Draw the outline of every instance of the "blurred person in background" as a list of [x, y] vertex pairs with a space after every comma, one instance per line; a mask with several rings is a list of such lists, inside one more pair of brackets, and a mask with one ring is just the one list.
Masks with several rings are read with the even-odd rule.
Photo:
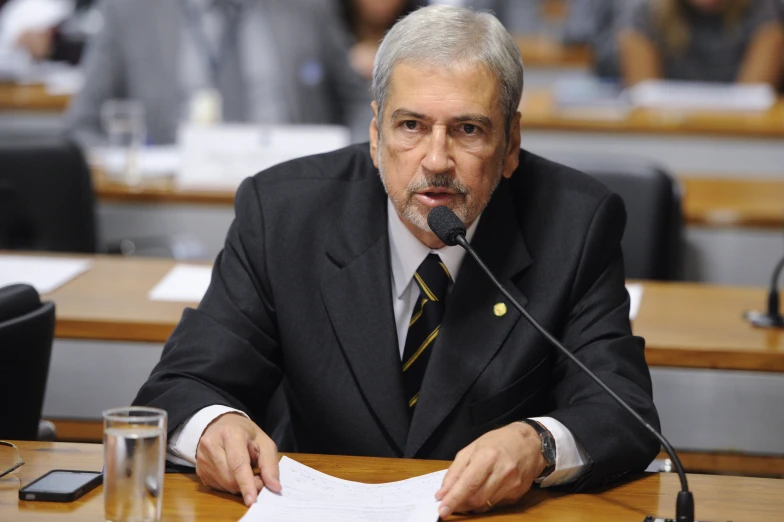
[[716, 82], [767, 83], [777, 87], [782, 75], [782, 51], [784, 47], [784, 34], [777, 18], [776, 0], [646, 0], [633, 7], [620, 36], [622, 74], [626, 85], [633, 85], [644, 80], [661, 78], [679, 80]]
[[624, 23], [626, 13], [642, 0], [569, 0], [567, 17], [564, 22], [562, 42], [567, 45], [586, 45], [590, 47], [593, 58], [593, 73], [603, 78], [619, 78], [621, 74], [619, 59], [618, 35]]
[[387, 30], [391, 28], [398, 19], [406, 15], [415, 9], [427, 4], [424, 0], [339, 0], [339, 6], [347, 28], [353, 38], [354, 42], [350, 52], [350, 59], [352, 67], [364, 78], [370, 79], [372, 75], [375, 56], [381, 41]]
[[0, 0], [0, 50], [13, 53], [20, 52], [32, 61], [63, 61], [76, 65], [79, 61], [84, 43], [89, 34], [95, 31], [97, 24], [96, 13], [92, 6], [95, 0]]
[[176, 142], [178, 123], [190, 120], [195, 100], [203, 100], [205, 92], [220, 98], [222, 121], [268, 124], [297, 123], [327, 123], [348, 125], [357, 141], [366, 140], [371, 117], [368, 86], [349, 65], [347, 40], [331, 7], [325, 0], [297, 0], [275, 1], [243, 0], [104, 0], [101, 4], [103, 28], [88, 44], [85, 60], [85, 84], [68, 109], [66, 120], [70, 135], [85, 146], [99, 145], [106, 140], [101, 128], [101, 108], [106, 100], [127, 98], [141, 101], [144, 108], [148, 144], [170, 144]]
[[31, 58], [37, 61], [62, 61], [75, 65], [80, 62], [85, 42], [90, 35], [98, 30], [100, 26], [100, 18], [93, 6], [95, 0], [76, 0], [72, 2], [60, 2], [67, 5], [68, 14], [63, 17], [58, 16], [58, 22], [50, 25], [41, 26], [35, 23], [35, 11], [40, 3], [36, 0], [17, 0], [20, 11], [31, 10], [27, 16], [33, 23], [33, 27], [21, 28], [15, 38], [15, 45], [28, 53]]
[[429, 0], [425, 3], [457, 6], [470, 8], [479, 11], [485, 11], [493, 13], [502, 23], [513, 36], [526, 35], [540, 35], [544, 34], [551, 37], [555, 37], [552, 20], [548, 20], [548, 14], [553, 6], [557, 8], [569, 0]]

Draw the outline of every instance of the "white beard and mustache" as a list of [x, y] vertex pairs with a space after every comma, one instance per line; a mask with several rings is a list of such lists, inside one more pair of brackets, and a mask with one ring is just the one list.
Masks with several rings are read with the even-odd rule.
[[485, 208], [501, 180], [504, 166], [503, 161], [499, 161], [496, 179], [485, 201], [476, 201], [472, 196], [472, 190], [455, 178], [453, 174], [446, 172], [431, 173], [426, 172], [423, 178], [416, 178], [411, 181], [402, 195], [390, 193], [387, 184], [381, 150], [380, 140], [378, 146], [377, 160], [379, 167], [379, 173], [386, 192], [400, 216], [418, 228], [426, 232], [431, 232], [427, 220], [428, 208], [420, 205], [414, 197], [416, 193], [426, 192], [430, 189], [445, 189], [457, 196], [448, 206], [467, 227], [473, 222]]

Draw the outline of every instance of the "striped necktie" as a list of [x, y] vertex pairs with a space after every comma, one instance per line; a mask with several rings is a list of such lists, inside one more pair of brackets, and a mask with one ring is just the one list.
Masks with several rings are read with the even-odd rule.
[[444, 304], [447, 292], [447, 288], [451, 279], [448, 270], [438, 255], [430, 253], [414, 274], [414, 278], [420, 290], [420, 295], [411, 317], [407, 334], [402, 362], [405, 389], [409, 407], [412, 412], [419, 398], [419, 394], [429, 357], [438, 335], [445, 308]]

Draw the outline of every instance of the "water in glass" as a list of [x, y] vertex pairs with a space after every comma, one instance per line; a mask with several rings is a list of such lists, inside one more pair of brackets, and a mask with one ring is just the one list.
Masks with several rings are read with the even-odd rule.
[[154, 522], [160, 520], [163, 491], [163, 476], [164, 470], [161, 462], [165, 453], [165, 430], [157, 427], [131, 426], [109, 428], [105, 430], [104, 439], [106, 458], [104, 476], [105, 518], [107, 522]]

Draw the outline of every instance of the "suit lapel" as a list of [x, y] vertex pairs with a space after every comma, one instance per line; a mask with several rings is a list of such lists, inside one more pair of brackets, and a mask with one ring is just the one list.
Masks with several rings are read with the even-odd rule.
[[321, 289], [324, 304], [336, 335], [361, 391], [379, 421], [402, 454], [409, 425], [409, 417], [405, 401], [392, 299], [391, 276], [386, 208], [386, 196], [379, 181], [374, 180], [376, 192], [363, 200], [363, 208], [355, 209], [357, 218], [344, 220], [343, 226], [328, 244], [327, 256], [338, 270], [323, 281]]
[[[520, 317], [519, 313], [494, 285], [470, 256], [466, 254], [458, 278], [448, 299], [440, 333], [429, 362], [406, 444], [405, 457], [414, 457], [433, 433], [455, 407], [495, 355]], [[531, 260], [519, 229], [510, 190], [506, 179], [498, 188], [482, 217], [472, 243], [474, 248], [503, 285], [523, 306], [528, 301], [512, 282], [512, 278], [529, 266]], [[495, 303], [505, 303], [507, 312], [499, 317], [494, 312]]]

